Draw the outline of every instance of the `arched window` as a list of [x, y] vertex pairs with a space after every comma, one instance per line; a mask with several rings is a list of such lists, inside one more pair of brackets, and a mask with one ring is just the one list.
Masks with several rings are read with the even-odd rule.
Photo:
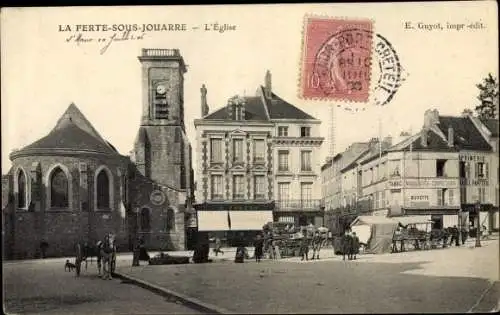
[[58, 166], [52, 173], [50, 178], [51, 194], [51, 207], [62, 208], [66, 208], [69, 206], [68, 197], [69, 192], [68, 191], [68, 179], [65, 174], [63, 170]]
[[17, 181], [18, 189], [18, 208], [23, 208], [23, 209], [27, 207], [27, 200], [26, 196], [27, 190], [27, 183], [26, 176], [23, 170], [19, 170]]
[[142, 208], [140, 214], [140, 220], [141, 226], [140, 224], [141, 230], [141, 231], [146, 232], [150, 231], [151, 228], [150, 223], [150, 213], [148, 208]]
[[97, 208], [100, 209], [110, 209], [110, 191], [109, 178], [107, 173], [104, 169], [99, 172], [99, 173], [97, 177], [97, 197], [96, 195], [97, 201]]
[[166, 225], [167, 231], [170, 231], [175, 229], [175, 217], [174, 210], [170, 208], [170, 209], [167, 210], [167, 220]]

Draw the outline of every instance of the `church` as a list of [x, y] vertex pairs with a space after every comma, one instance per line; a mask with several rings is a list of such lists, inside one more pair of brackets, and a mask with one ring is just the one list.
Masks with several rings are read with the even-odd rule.
[[143, 237], [149, 250], [184, 250], [189, 244], [189, 235], [193, 235], [196, 228], [191, 226], [195, 216], [192, 206], [194, 199], [193, 187], [194, 181], [191, 160], [191, 146], [186, 134], [184, 119], [183, 80], [187, 68], [178, 49], [143, 49], [139, 59], [142, 69], [142, 116], [131, 156], [121, 155], [90, 123], [75, 104], [71, 104], [46, 136], [21, 149], [11, 152], [12, 167], [2, 178], [2, 221], [3, 259], [22, 259], [39, 258], [44, 251], [46, 257], [73, 256], [75, 243], [79, 241], [94, 243], [103, 238], [106, 233], [115, 233], [118, 251], [130, 251], [137, 237]]

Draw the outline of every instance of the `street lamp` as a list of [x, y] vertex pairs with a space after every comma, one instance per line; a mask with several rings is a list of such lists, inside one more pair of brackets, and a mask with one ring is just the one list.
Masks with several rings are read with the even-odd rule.
[[481, 247], [480, 236], [481, 232], [480, 221], [480, 208], [481, 206], [480, 201], [476, 201], [475, 207], [476, 217], [476, 240], [475, 247]]

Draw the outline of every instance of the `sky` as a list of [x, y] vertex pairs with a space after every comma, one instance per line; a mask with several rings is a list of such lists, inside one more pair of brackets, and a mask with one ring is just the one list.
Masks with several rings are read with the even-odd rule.
[[[422, 127], [424, 110], [436, 108], [442, 115], [459, 115], [464, 108], [473, 108], [477, 101], [477, 85], [489, 72], [498, 77], [498, 29], [496, 2], [466, 2], [371, 4], [319, 4], [147, 7], [9, 8], [1, 10], [1, 51], [2, 173], [6, 173], [10, 167], [9, 153], [30, 144], [47, 134], [70, 104], [74, 102], [97, 130], [123, 154], [128, 154], [133, 147], [141, 117], [141, 68], [138, 58], [142, 48], [179, 49], [188, 67], [185, 77], [185, 118], [188, 137], [195, 148], [196, 142], [193, 120], [201, 117], [200, 86], [206, 84], [210, 111], [220, 108], [234, 94], [253, 96], [259, 85], [264, 84], [265, 70], [271, 70], [273, 91], [281, 97], [322, 121], [321, 134], [326, 138], [321, 151], [321, 161], [327, 156], [330, 144], [329, 125], [335, 123], [335, 152], [343, 151], [351, 142], [365, 141], [380, 134], [396, 136], [403, 130], [417, 131]], [[408, 76], [391, 101], [382, 107], [367, 103], [356, 104], [339, 101], [318, 101], [304, 100], [298, 97], [303, 21], [305, 14], [352, 19], [367, 18], [373, 20], [375, 32], [384, 36], [393, 46]], [[70, 37], [77, 35], [76, 26], [87, 24], [138, 24], [169, 24], [186, 24], [188, 31], [148, 31], [139, 39], [114, 42], [101, 54], [102, 45], [98, 38], [109, 39], [115, 31], [81, 31], [84, 38], [94, 41], [77, 43]], [[236, 25], [236, 30], [221, 32], [204, 30], [207, 23], [212, 28], [214, 23]], [[447, 29], [447, 23], [458, 24], [483, 23], [484, 29]], [[445, 29], [417, 29], [418, 22], [423, 25], [441, 23]], [[403, 25], [409, 20], [417, 28], [409, 31]], [[336, 107], [333, 119], [330, 114], [329, 105]], [[357, 113], [344, 108], [366, 109]], [[67, 24], [72, 31], [62, 31]], [[142, 35], [138, 30], [131, 35]]]

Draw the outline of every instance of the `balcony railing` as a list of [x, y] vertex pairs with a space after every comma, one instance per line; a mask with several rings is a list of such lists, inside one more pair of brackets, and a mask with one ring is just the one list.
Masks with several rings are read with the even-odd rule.
[[291, 199], [287, 200], [276, 200], [275, 205], [276, 210], [281, 211], [317, 211], [321, 210], [321, 199]]
[[176, 57], [180, 56], [180, 53], [178, 49], [142, 49], [142, 54], [143, 56], [152, 57]]

